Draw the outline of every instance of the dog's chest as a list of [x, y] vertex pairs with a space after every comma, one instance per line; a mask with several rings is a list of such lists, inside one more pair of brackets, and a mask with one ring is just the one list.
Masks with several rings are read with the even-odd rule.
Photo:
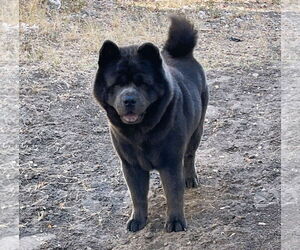
[[141, 168], [142, 168], [147, 171], [149, 171], [157, 168], [158, 167], [159, 157], [159, 151], [155, 146], [144, 143], [142, 145], [138, 145], [134, 147], [135, 155], [137, 161]]

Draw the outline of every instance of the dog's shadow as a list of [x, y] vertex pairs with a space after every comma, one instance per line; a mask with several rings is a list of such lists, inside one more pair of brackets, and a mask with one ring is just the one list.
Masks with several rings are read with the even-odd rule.
[[[221, 191], [223, 188], [217, 184], [204, 184], [200, 182], [197, 188], [187, 189], [185, 191], [184, 199], [185, 215], [187, 222], [188, 226], [188, 230], [197, 230], [219, 220], [218, 210], [219, 210], [221, 198]], [[157, 188], [152, 188], [152, 192], [149, 196], [149, 218], [147, 226], [146, 226], [150, 232], [156, 232], [164, 230], [164, 225], [166, 217], [166, 201], [162, 187], [161, 186]]]

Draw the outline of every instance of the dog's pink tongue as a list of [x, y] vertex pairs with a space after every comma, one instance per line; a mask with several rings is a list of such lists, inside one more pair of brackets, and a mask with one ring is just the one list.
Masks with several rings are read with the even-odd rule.
[[127, 114], [129, 115], [124, 115], [123, 118], [126, 122], [133, 122], [137, 121], [138, 117], [138, 115], [134, 114]]

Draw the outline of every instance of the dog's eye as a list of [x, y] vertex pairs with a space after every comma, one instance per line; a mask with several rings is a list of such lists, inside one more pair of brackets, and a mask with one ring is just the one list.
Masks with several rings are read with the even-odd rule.
[[134, 78], [134, 82], [136, 86], [146, 85], [150, 85], [145, 79], [142, 75], [136, 75]]
[[135, 75], [133, 79], [133, 80], [136, 85], [141, 85], [139, 84], [143, 83], [143, 77], [140, 75]]
[[126, 76], [124, 75], [120, 75], [122, 76], [117, 77], [116, 82], [115, 81], [114, 85], [123, 86], [127, 84], [128, 84], [128, 80]]

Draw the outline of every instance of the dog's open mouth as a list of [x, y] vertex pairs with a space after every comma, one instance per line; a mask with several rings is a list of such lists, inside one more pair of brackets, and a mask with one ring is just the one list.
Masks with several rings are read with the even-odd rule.
[[121, 119], [124, 123], [129, 124], [133, 124], [137, 123], [141, 121], [143, 117], [143, 114], [140, 115], [132, 113], [131, 113], [121, 116]]

